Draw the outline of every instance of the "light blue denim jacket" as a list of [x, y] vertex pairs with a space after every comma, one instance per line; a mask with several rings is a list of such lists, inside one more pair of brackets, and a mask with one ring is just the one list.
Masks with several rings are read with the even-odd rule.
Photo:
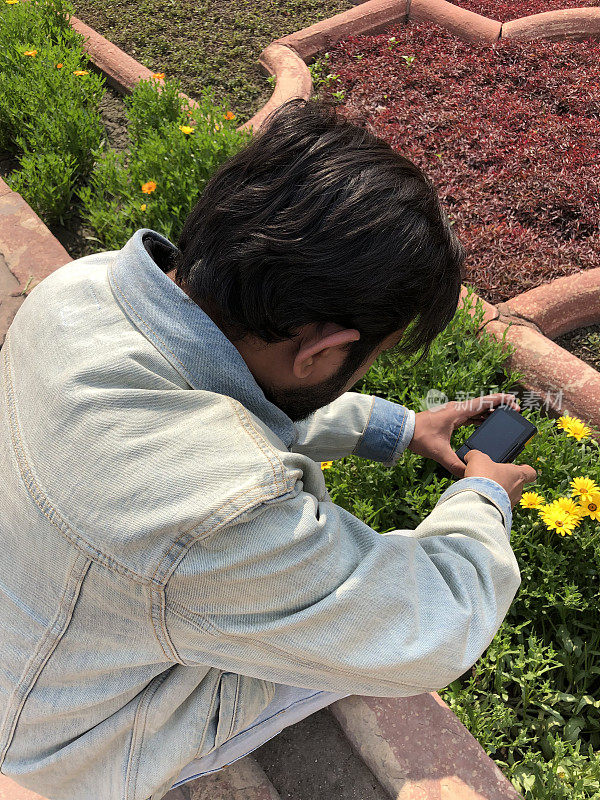
[[81, 258], [57, 270], [32, 291], [16, 315], [1, 353], [0, 464], [0, 770], [20, 784], [54, 800], [159, 800], [184, 766], [248, 727], [273, 698], [275, 683], [353, 694], [396, 697], [440, 689], [466, 671], [490, 644], [520, 584], [520, 574], [510, 543], [511, 509], [506, 491], [492, 479], [459, 479], [442, 496], [432, 513], [415, 529], [379, 534], [329, 499], [319, 462], [354, 454], [393, 466], [412, 438], [415, 412], [380, 398], [349, 392], [297, 425], [267, 400], [235, 347], [204, 312], [169, 279], [144, 247], [142, 236], [173, 246], [156, 232], [142, 228], [119, 250]]

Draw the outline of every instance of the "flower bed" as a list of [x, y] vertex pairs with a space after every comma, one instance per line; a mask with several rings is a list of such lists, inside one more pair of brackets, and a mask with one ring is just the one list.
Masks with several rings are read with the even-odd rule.
[[[437, 338], [427, 359], [413, 367], [388, 354], [383, 354], [355, 389], [401, 402], [416, 410], [423, 407], [428, 388], [442, 390], [451, 400], [497, 391], [516, 390], [524, 413], [540, 430], [516, 461], [531, 463], [538, 472], [537, 482], [526, 487], [531, 496], [514, 509], [511, 542], [522, 572], [522, 584], [505, 620], [486, 652], [470, 671], [439, 693], [527, 800], [598, 798], [600, 787], [600, 733], [600, 632], [597, 625], [598, 583], [600, 564], [600, 526], [598, 511], [590, 507], [582, 518], [575, 511], [591, 498], [584, 493], [590, 486], [576, 478], [588, 478], [600, 484], [599, 444], [579, 422], [548, 418], [544, 408], [528, 409], [519, 390], [519, 374], [503, 370], [507, 350], [491, 336], [475, 337], [483, 315], [482, 307], [471, 317], [469, 297], [449, 327]], [[431, 510], [451, 479], [440, 477], [436, 465], [407, 451], [393, 470], [352, 456], [332, 463], [324, 475], [333, 500], [382, 533], [399, 528], [414, 528]], [[457, 448], [474, 428], [466, 427], [455, 433], [453, 443]]]
[[574, 8], [600, 7], [600, 0], [499, 0], [499, 3], [494, 0], [451, 0], [455, 5], [496, 20], [503, 22], [527, 16], [550, 11]]
[[[149, 226], [169, 238], [176, 238], [204, 185], [215, 169], [249, 139], [250, 133], [235, 131], [235, 114], [213, 102], [210, 94], [203, 91], [200, 102], [191, 106], [182, 97], [180, 84], [160, 74], [139, 83], [124, 102], [131, 146], [126, 152], [111, 147], [99, 114], [105, 91], [105, 78], [91, 66], [83, 47], [84, 37], [74, 31], [68, 22], [74, 8], [65, 0], [6, 1], [0, 5], [0, 153], [16, 167], [6, 178], [11, 189], [19, 193], [46, 224], [63, 228], [65, 242], [75, 242], [78, 257], [94, 251], [121, 248], [136, 229]], [[86, 237], [87, 247], [83, 249], [77, 233], [86, 231], [94, 234]], [[66, 220], [75, 221], [74, 230], [64, 231]]]
[[341, 112], [357, 124], [365, 125], [417, 163], [433, 180], [459, 236], [468, 249], [467, 278], [489, 302], [499, 302], [555, 278], [600, 265], [600, 199], [597, 188], [600, 177], [600, 42], [498, 41], [494, 46], [469, 43], [436, 26], [411, 24], [392, 27], [385, 35], [348, 37], [321, 59], [321, 75], [326, 74], [322, 94], [339, 102]]

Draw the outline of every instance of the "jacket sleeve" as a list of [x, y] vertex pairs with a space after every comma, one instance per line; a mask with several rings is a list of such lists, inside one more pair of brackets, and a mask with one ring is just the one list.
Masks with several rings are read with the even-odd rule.
[[212, 666], [264, 680], [327, 691], [378, 696], [407, 696], [442, 688], [465, 672], [487, 648], [508, 610], [520, 583], [519, 569], [509, 542], [511, 517], [507, 494], [499, 484], [484, 477], [457, 480], [442, 496], [430, 515], [415, 529], [379, 534], [336, 504], [303, 491], [265, 503], [247, 518], [217, 531], [192, 546], [166, 585], [165, 625], [171, 642], [183, 664]]
[[401, 405], [376, 396], [354, 392], [346, 392], [331, 403], [319, 409], [305, 420], [295, 423], [297, 434], [296, 440], [290, 447], [290, 451], [301, 453], [317, 461], [333, 460], [353, 454], [368, 459], [382, 462], [387, 466], [393, 466], [412, 439], [415, 423], [415, 412]]

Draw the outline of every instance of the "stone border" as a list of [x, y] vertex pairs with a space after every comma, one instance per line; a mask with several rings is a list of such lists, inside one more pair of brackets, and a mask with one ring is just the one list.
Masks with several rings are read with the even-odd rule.
[[6, 332], [13, 318], [28, 292], [55, 269], [71, 261], [71, 257], [56, 238], [50, 232], [39, 217], [19, 194], [14, 192], [0, 177], [0, 288], [0, 346], [4, 341]]
[[[391, 796], [399, 800], [433, 800], [450, 793], [459, 800], [512, 800], [519, 796], [491, 759], [435, 692], [408, 698], [349, 697], [335, 703], [331, 709], [349, 740]], [[313, 85], [306, 61], [350, 34], [374, 34], [397, 22], [426, 21], [435, 23], [470, 41], [492, 43], [500, 38], [531, 39], [536, 38], [581, 40], [600, 35], [600, 8], [546, 12], [503, 24], [440, 0], [371, 0], [271, 43], [260, 56], [260, 64], [277, 79], [275, 89], [267, 104], [241, 128], [259, 128], [269, 113], [291, 97], [310, 98]], [[599, 269], [561, 279], [525, 293], [496, 308], [484, 301], [485, 312], [482, 327], [500, 340], [504, 336], [517, 347], [508, 365], [526, 372], [528, 387], [540, 394], [553, 387], [562, 387], [570, 412], [599, 425], [600, 421], [600, 374], [546, 338], [597, 321], [600, 301]], [[0, 215], [5, 219], [0, 236], [0, 252], [20, 286], [11, 297], [23, 298], [29, 290], [53, 270], [73, 260], [23, 199], [0, 180]], [[141, 78], [149, 79], [153, 73], [75, 17], [72, 26], [86, 37], [86, 48], [93, 63], [103, 71], [112, 87], [128, 93]], [[0, 800], [42, 800], [0, 775]], [[444, 742], [439, 741], [439, 731], [444, 730]]]
[[455, 800], [517, 800], [521, 796], [436, 692], [403, 698], [363, 696], [349, 696], [333, 703], [329, 708], [339, 723], [352, 746], [394, 800], [440, 800], [444, 798]]

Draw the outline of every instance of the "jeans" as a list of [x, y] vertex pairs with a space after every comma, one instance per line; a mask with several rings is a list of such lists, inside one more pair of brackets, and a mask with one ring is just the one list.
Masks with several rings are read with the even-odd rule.
[[314, 690], [280, 684], [276, 684], [276, 692], [272, 701], [248, 728], [242, 731], [203, 757], [194, 760], [181, 770], [171, 788], [175, 788], [186, 782], [207, 774], [217, 771], [242, 758], [281, 732], [284, 728], [294, 724], [322, 708], [350, 695], [346, 694]]

